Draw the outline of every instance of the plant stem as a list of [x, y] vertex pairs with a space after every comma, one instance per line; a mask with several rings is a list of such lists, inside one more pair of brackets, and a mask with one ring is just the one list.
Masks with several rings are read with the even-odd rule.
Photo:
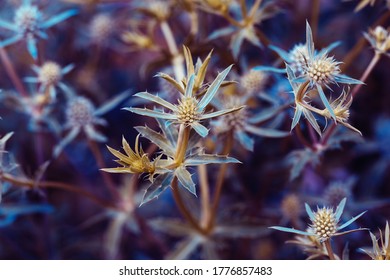
[[325, 246], [328, 253], [329, 259], [332, 260], [336, 260], [335, 256], [332, 249], [330, 242], [330, 239], [328, 239], [324, 241]]
[[5, 49], [0, 47], [0, 58], [9, 78], [10, 78], [16, 89], [23, 97], [27, 97], [28, 96], [27, 92], [22, 83], [21, 80], [17, 74], [11, 61], [9, 58], [8, 54]]
[[175, 162], [177, 166], [178, 166], [183, 163], [187, 149], [190, 133], [191, 128], [185, 124], [181, 124], [179, 129], [179, 133], [177, 143], [177, 148], [175, 156]]
[[[208, 229], [211, 229], [214, 225], [216, 217], [216, 213], [219, 205], [220, 199], [226, 172], [227, 170], [227, 164], [222, 164], [220, 167], [218, 175], [216, 184], [216, 188], [212, 205], [210, 221], [208, 225]], [[227, 155], [231, 150], [233, 145], [233, 133], [230, 131], [225, 142], [225, 144], [223, 150], [221, 154], [223, 155]]]
[[201, 216], [200, 227], [205, 228], [208, 224], [210, 220], [211, 215], [210, 204], [210, 195], [209, 190], [210, 192], [207, 173], [207, 169], [206, 165], [202, 165], [198, 166], [198, 172], [200, 185], [201, 193]]
[[177, 177], [174, 177], [174, 178], [171, 185], [172, 187], [174, 200], [179, 210], [182, 215], [190, 224], [192, 226], [197, 230], [200, 232], [204, 231], [199, 225], [192, 215], [187, 209], [183, 201], [178, 188], [178, 182]]
[[[363, 74], [360, 79], [360, 81], [365, 82], [367, 78], [372, 71], [373, 69], [379, 61], [380, 57], [380, 53], [376, 52], [373, 58]], [[364, 84], [359, 84], [355, 86], [351, 93], [352, 98], [354, 98], [359, 90], [362, 86]]]
[[[367, 42], [366, 37], [362, 36], [355, 45], [344, 58], [344, 62], [340, 67], [343, 73], [350, 66], [352, 62], [354, 62], [356, 58], [360, 53], [363, 49]], [[383, 25], [390, 17], [390, 9], [373, 24], [370, 26], [374, 27], [379, 25]]]
[[79, 194], [89, 199], [99, 205], [106, 208], [115, 208], [115, 206], [109, 202], [108, 202], [97, 197], [93, 194], [89, 192], [84, 190], [62, 182], [48, 181], [44, 181], [36, 182], [32, 180], [28, 179], [20, 179], [13, 176], [9, 174], [1, 174], [0, 178], [5, 181], [18, 186], [24, 186], [30, 188], [38, 187], [43, 188], [53, 188], [60, 189], [68, 191]]
[[[105, 163], [103, 157], [99, 148], [96, 143], [96, 142], [93, 141], [88, 139], [88, 145], [96, 161], [99, 168], [100, 169], [104, 168], [105, 167]], [[103, 179], [111, 194], [116, 201], [118, 201], [119, 197], [119, 195], [114, 182], [111, 177], [107, 172], [101, 172]]]
[[162, 21], [160, 24], [161, 29], [168, 46], [168, 49], [172, 57], [172, 64], [174, 69], [175, 77], [177, 81], [181, 81], [185, 76], [185, 73], [183, 61], [183, 57], [179, 52], [171, 29], [166, 21]]
[[[380, 58], [380, 54], [376, 52], [370, 63], [367, 67], [365, 71], [362, 75], [359, 80], [363, 82], [364, 83], [378, 62]], [[325, 135], [321, 142], [324, 146], [326, 144], [334, 132], [337, 124], [334, 121], [331, 126], [326, 130]], [[351, 93], [352, 98], [354, 98], [359, 90], [363, 84], [359, 84], [354, 87], [354, 88]]]
[[311, 26], [312, 30], [313, 40], [316, 41], [317, 36], [319, 16], [320, 10], [320, 0], [314, 0], [312, 1], [311, 20]]

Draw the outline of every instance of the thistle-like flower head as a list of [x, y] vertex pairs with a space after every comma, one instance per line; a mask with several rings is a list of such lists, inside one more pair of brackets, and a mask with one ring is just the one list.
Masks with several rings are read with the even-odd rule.
[[365, 38], [366, 38], [377, 53], [382, 54], [386, 54], [384, 55], [390, 56], [390, 34], [389, 27], [387, 30], [381, 26], [377, 26], [375, 29], [369, 30], [369, 33], [364, 33]]
[[380, 229], [379, 232], [379, 236], [380, 234], [379, 241], [374, 234], [370, 232], [370, 236], [372, 241], [372, 249], [366, 248], [360, 248], [360, 251], [367, 254], [368, 255], [374, 260], [390, 260], [390, 229], [388, 221], [386, 221], [386, 225], [385, 230], [383, 233]]
[[317, 211], [313, 212], [309, 205], [305, 203], [305, 208], [311, 222], [309, 230], [303, 231], [290, 228], [275, 226], [270, 228], [286, 232], [294, 233], [302, 235], [313, 236], [321, 242], [325, 241], [329, 239], [334, 236], [342, 235], [360, 230], [364, 230], [361, 228], [342, 232], [338, 232], [348, 226], [363, 215], [365, 212], [360, 213], [360, 214], [339, 226], [340, 221], [346, 202], [346, 197], [340, 202], [335, 211], [329, 207], [323, 207], [321, 208], [317, 207]]
[[115, 161], [123, 167], [107, 168], [101, 170], [112, 173], [134, 173], [139, 174], [146, 173], [150, 175], [151, 181], [156, 169], [155, 165], [159, 158], [158, 158], [153, 162], [150, 161], [147, 154], [143, 150], [139, 143], [139, 134], [135, 141], [135, 150], [132, 150], [130, 146], [123, 136], [122, 141], [122, 146], [125, 154], [122, 153], [108, 146], [107, 147], [112, 154], [119, 159]]
[[21, 40], [25, 40], [27, 43], [27, 48], [32, 57], [36, 60], [38, 57], [38, 52], [36, 38], [48, 39], [48, 36], [45, 32], [45, 30], [77, 14], [77, 10], [69, 10], [49, 18], [41, 12], [38, 6], [31, 4], [31, 0], [26, 0], [15, 12], [13, 22], [9, 22], [0, 20], [0, 27], [15, 32], [15, 35], [10, 38], [0, 42], [0, 47], [4, 47], [15, 43]]
[[89, 33], [92, 41], [97, 44], [102, 44], [109, 43], [106, 41], [108, 41], [115, 30], [115, 22], [113, 18], [112, 18], [107, 14], [99, 14], [95, 16], [94, 16], [91, 21], [89, 25]]
[[167, 112], [155, 110], [135, 108], [123, 108], [137, 114], [151, 117], [165, 119], [192, 127], [197, 133], [203, 137], [208, 136], [208, 129], [200, 123], [203, 120], [209, 119], [234, 112], [241, 109], [242, 107], [231, 108], [210, 113], [206, 112], [206, 106], [210, 103], [217, 93], [223, 81], [229, 72], [232, 66], [228, 67], [218, 75], [208, 88], [203, 85], [207, 67], [211, 53], [209, 55], [203, 63], [199, 62], [194, 68], [193, 62], [188, 49], [184, 47], [187, 65], [187, 77], [180, 82], [176, 81], [168, 75], [160, 73], [158, 76], [162, 77], [174, 85], [177, 90], [182, 94], [177, 104], [173, 104], [158, 96], [145, 92], [136, 93], [135, 96], [149, 100], [158, 104], [172, 112]]

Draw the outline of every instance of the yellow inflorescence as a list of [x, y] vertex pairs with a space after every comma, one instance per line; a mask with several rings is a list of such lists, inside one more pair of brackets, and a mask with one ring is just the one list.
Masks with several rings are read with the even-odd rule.
[[306, 67], [306, 72], [311, 81], [312, 81], [319, 84], [327, 84], [333, 82], [334, 78], [334, 76], [338, 74], [340, 70], [336, 62], [331, 58], [325, 57], [314, 61]]
[[196, 99], [192, 97], [184, 97], [179, 103], [177, 107], [177, 117], [178, 119], [181, 123], [190, 124], [194, 122], [199, 120], [199, 114], [197, 111], [197, 103], [198, 103]]
[[337, 228], [337, 223], [333, 209], [329, 208], [323, 208], [321, 209], [317, 209], [319, 210], [315, 213], [315, 217], [313, 221], [312, 227], [314, 231], [320, 238], [320, 239], [325, 240], [329, 238], [336, 232]]
[[44, 84], [47, 85], [52, 85], [56, 84], [61, 80], [62, 76], [61, 69], [59, 65], [57, 63], [53, 62], [45, 62], [47, 63], [43, 64], [40, 70], [39, 75], [39, 81]]

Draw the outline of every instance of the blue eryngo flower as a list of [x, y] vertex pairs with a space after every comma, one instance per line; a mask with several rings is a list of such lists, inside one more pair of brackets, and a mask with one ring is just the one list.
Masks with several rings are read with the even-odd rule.
[[[249, 10], [245, 1], [242, 2], [241, 9], [241, 19], [238, 21], [232, 21], [234, 25], [219, 29], [210, 34], [208, 39], [211, 40], [217, 39], [224, 36], [228, 36], [231, 38], [229, 47], [232, 51], [234, 59], [237, 59], [242, 45], [244, 40], [249, 41], [253, 46], [261, 47], [262, 45], [259, 39], [258, 33], [254, 26], [261, 24], [265, 20], [270, 18], [274, 16], [278, 11], [275, 7], [275, 5], [272, 1], [267, 3], [260, 7], [262, 0], [256, 0], [251, 8]], [[227, 13], [221, 14], [226, 17]], [[217, 1], [206, 1], [209, 2], [219, 2]]]
[[47, 29], [77, 14], [77, 10], [73, 9], [63, 12], [51, 17], [49, 17], [40, 10], [38, 6], [31, 4], [31, 0], [25, 0], [23, 4], [15, 11], [13, 22], [9, 22], [0, 20], [0, 27], [17, 33], [15, 35], [1, 42], [0, 43], [0, 47], [4, 47], [15, 43], [22, 40], [26, 41], [28, 50], [32, 57], [36, 60], [38, 57], [37, 38], [48, 39], [48, 36], [45, 32]]
[[340, 225], [339, 224], [346, 202], [346, 198], [344, 198], [337, 207], [335, 212], [332, 208], [325, 207], [321, 208], [317, 207], [317, 211], [313, 212], [308, 204], [305, 203], [305, 208], [308, 215], [311, 221], [311, 225], [307, 231], [296, 230], [296, 229], [277, 226], [270, 227], [270, 228], [286, 232], [295, 233], [297, 234], [316, 237], [318, 240], [322, 242], [327, 240], [334, 236], [338, 236], [353, 232], [360, 230], [364, 230], [361, 228], [342, 232], [338, 232], [351, 224], [356, 220], [362, 216], [366, 212], [363, 212], [344, 223]]
[[[308, 50], [306, 44], [298, 43], [288, 52], [276, 46], [270, 45], [269, 48], [276, 52], [291, 68], [295, 74], [295, 75], [300, 76], [304, 74], [304, 68], [309, 57]], [[340, 42], [335, 42], [330, 45], [319, 52], [318, 55], [322, 55], [328, 53], [340, 44]], [[282, 72], [282, 69], [272, 68], [272, 67], [268, 69], [275, 72]]]
[[364, 33], [365, 38], [366, 38], [374, 49], [376, 53], [380, 54], [384, 54], [388, 56], [390, 56], [390, 29], [388, 28], [387, 30], [381, 26], [377, 26], [374, 30], [369, 30], [369, 33]]
[[[257, 113], [254, 113], [250, 111], [245, 107], [240, 110], [221, 116], [211, 123], [216, 134], [225, 135], [228, 133], [233, 133], [234, 138], [246, 149], [253, 152], [254, 144], [254, 139], [249, 135], [251, 134], [263, 137], [267, 137], [278, 138], [288, 136], [288, 132], [279, 130], [272, 128], [261, 127], [258, 125], [264, 123], [275, 117], [282, 110], [276, 106], [272, 106], [271, 108], [265, 109]], [[232, 108], [242, 107], [246, 105], [250, 96], [224, 95], [223, 98], [214, 100], [213, 105], [219, 110], [223, 110], [226, 108]]]
[[321, 130], [318, 124], [316, 119], [311, 111], [304, 106], [304, 105], [309, 103], [310, 101], [305, 99], [307, 90], [308, 88], [308, 84], [300, 84], [294, 81], [297, 79], [293, 70], [287, 63], [286, 67], [288, 78], [292, 87], [295, 101], [295, 111], [293, 119], [291, 126], [292, 131], [298, 123], [303, 114], [305, 117], [318, 134], [321, 135]]
[[362, 84], [362, 82], [358, 80], [349, 77], [340, 73], [341, 71], [339, 67], [340, 62], [336, 61], [333, 57], [329, 57], [327, 51], [322, 51], [318, 53], [315, 51], [311, 28], [308, 22], [306, 25], [306, 40], [307, 58], [305, 58], [305, 64], [303, 68], [303, 74], [297, 77], [295, 81], [299, 83], [309, 82], [310, 86], [316, 88], [323, 104], [329, 112], [332, 118], [336, 121], [336, 116], [333, 109], [328, 100], [324, 92], [323, 87], [328, 87], [332, 84], [338, 83], [347, 84]]
[[372, 248], [360, 248], [360, 251], [367, 254], [369, 256], [374, 260], [390, 260], [390, 230], [388, 221], [387, 220], [385, 230], [383, 233], [380, 229], [380, 239], [379, 237], [380, 242], [379, 242], [374, 234], [370, 232], [370, 236], [373, 244]]
[[204, 63], [199, 63], [194, 67], [189, 53], [185, 53], [187, 64], [187, 78], [183, 81], [179, 82], [165, 74], [158, 74], [162, 77], [170, 82], [182, 93], [178, 104], [173, 104], [156, 95], [153, 95], [147, 92], [138, 92], [135, 96], [154, 102], [169, 110], [169, 112], [162, 111], [155, 109], [153, 110], [145, 108], [123, 108], [126, 110], [145, 116], [163, 119], [188, 126], [194, 129], [197, 133], [203, 137], [207, 137], [209, 130], [201, 124], [202, 121], [234, 112], [241, 109], [242, 107], [233, 108], [212, 112], [206, 112], [206, 108], [216, 95], [220, 87], [230, 70], [232, 66], [228, 67], [217, 76], [210, 86], [206, 88], [203, 84], [208, 63], [210, 59], [210, 54], [207, 58]]
[[135, 149], [133, 150], [125, 139], [126, 138], [122, 138], [122, 146], [125, 154], [122, 153], [108, 146], [107, 147], [111, 153], [119, 159], [115, 161], [123, 167], [107, 168], [101, 170], [103, 171], [113, 173], [123, 173], [140, 174], [145, 173], [149, 175], [149, 179], [153, 182], [153, 177], [158, 171], [158, 166], [157, 164], [161, 156], [157, 157], [154, 161], [150, 161], [147, 155], [143, 150], [139, 143], [139, 135], [138, 135], [135, 142]]
[[148, 187], [143, 198], [143, 204], [157, 197], [170, 186], [174, 177], [176, 176], [179, 182], [180, 186], [195, 195], [196, 191], [195, 184], [189, 171], [188, 167], [206, 164], [241, 163], [237, 159], [230, 157], [211, 154], [206, 154], [197, 146], [201, 136], [194, 132], [190, 137], [188, 143], [188, 148], [186, 151], [183, 162], [178, 165], [174, 160], [177, 149], [177, 142], [178, 132], [172, 124], [167, 123], [161, 119], [158, 122], [161, 129], [162, 133], [157, 132], [145, 126], [134, 127], [141, 135], [149, 140], [160, 148], [166, 159], [160, 160], [158, 167], [166, 172], [161, 172], [162, 174], [156, 177], [155, 181]]
[[26, 82], [40, 84], [39, 92], [42, 93], [48, 92], [53, 101], [56, 97], [56, 87], [58, 87], [67, 94], [70, 95], [71, 91], [67, 85], [62, 82], [63, 76], [70, 72], [74, 68], [74, 64], [69, 64], [63, 68], [55, 62], [49, 61], [40, 66], [34, 65], [32, 67], [33, 71], [37, 74], [37, 77], [27, 77], [24, 79]]
[[101, 118], [101, 116], [111, 110], [129, 97], [130, 93], [129, 91], [125, 91], [107, 102], [98, 108], [96, 108], [90, 100], [81, 96], [77, 96], [70, 100], [68, 102], [66, 110], [66, 123], [63, 129], [65, 130], [69, 130], [69, 132], [55, 148], [53, 154], [56, 158], [67, 145], [76, 138], [79, 133], [83, 131], [89, 140], [100, 142], [106, 142], [107, 138], [96, 130], [95, 125], [108, 125], [105, 119]]

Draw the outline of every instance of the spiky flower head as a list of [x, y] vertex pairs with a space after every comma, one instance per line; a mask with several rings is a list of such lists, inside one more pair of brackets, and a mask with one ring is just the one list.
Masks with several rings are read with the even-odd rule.
[[189, 126], [194, 129], [197, 133], [203, 137], [208, 136], [208, 129], [199, 122], [204, 120], [213, 118], [234, 112], [243, 108], [242, 107], [232, 108], [209, 113], [206, 112], [206, 107], [213, 99], [230, 70], [232, 66], [227, 67], [224, 71], [222, 71], [210, 85], [203, 85], [207, 67], [211, 57], [211, 52], [203, 63], [199, 59], [194, 68], [193, 64], [191, 54], [188, 48], [184, 47], [184, 51], [186, 60], [187, 72], [187, 76], [181, 81], [177, 81], [168, 75], [163, 73], [157, 74], [172, 84], [181, 94], [178, 104], [173, 104], [158, 96], [153, 95], [147, 92], [141, 92], [133, 95], [157, 103], [172, 112], [166, 112], [159, 110], [155, 110], [136, 108], [123, 108], [137, 114], [151, 117], [164, 119], [170, 121]]
[[[224, 115], [219, 118], [217, 122], [213, 122], [213, 129], [217, 134], [224, 133], [228, 131], [245, 130], [245, 126], [247, 123], [248, 113], [245, 107], [241, 109], [241, 110]], [[240, 96], [230, 95], [225, 94], [221, 100], [224, 108], [236, 108], [242, 106], [243, 104], [242, 98]]]
[[316, 212], [314, 213], [314, 217], [311, 221], [312, 223], [310, 227], [313, 229], [313, 233], [315, 233], [320, 240], [325, 240], [329, 238], [336, 232], [337, 226], [338, 221], [334, 212], [332, 208], [322, 207], [324, 208], [318, 208]]
[[340, 72], [339, 66], [340, 62], [335, 61], [334, 57], [328, 57], [325, 53], [324, 55], [316, 57], [312, 60], [308, 60], [306, 64], [303, 69], [312, 84], [327, 85], [336, 82], [336, 77]]
[[371, 45], [375, 50], [377, 52], [380, 54], [384, 54], [389, 55], [388, 53], [390, 49], [390, 28], [386, 29], [382, 26], [378, 26], [374, 29], [369, 30], [369, 33], [364, 33], [365, 38], [368, 40]]
[[122, 138], [122, 144], [125, 154], [122, 153], [108, 146], [107, 147], [112, 154], [119, 159], [115, 161], [123, 167], [107, 168], [101, 170], [112, 173], [134, 173], [139, 174], [146, 173], [150, 175], [150, 179], [151, 181], [154, 173], [155, 173], [156, 169], [155, 163], [160, 159], [158, 158], [153, 162], [150, 161], [147, 154], [143, 150], [139, 143], [139, 134], [135, 141], [135, 150], [132, 150], [125, 138]]
[[240, 84], [244, 89], [246, 93], [251, 94], [260, 92], [264, 87], [268, 76], [264, 71], [253, 70], [253, 69], [241, 76], [240, 80]]
[[113, 33], [115, 29], [114, 19], [113, 19], [107, 14], [98, 14], [93, 17], [89, 25], [89, 33], [91, 38], [93, 42], [98, 43], [103, 43], [107, 41]]
[[302, 212], [301, 204], [301, 200], [299, 198], [296, 194], [290, 194], [285, 197], [284, 198], [281, 203], [281, 210], [283, 217], [287, 218], [289, 220], [297, 220], [301, 214]]
[[76, 97], [73, 99], [69, 101], [66, 111], [66, 115], [69, 126], [76, 126], [80, 127], [93, 123], [94, 117], [95, 119], [94, 114], [95, 108], [91, 101], [84, 97], [79, 96], [81, 97]]
[[355, 180], [349, 180], [345, 182], [339, 181], [333, 182], [329, 185], [324, 194], [324, 199], [327, 205], [334, 205], [334, 206], [345, 197], [347, 198], [351, 198], [352, 193], [351, 188], [352, 185]]
[[372, 241], [373, 246], [372, 249], [364, 248], [360, 248], [360, 251], [367, 254], [368, 255], [374, 260], [390, 260], [390, 229], [388, 221], [386, 221], [386, 225], [385, 230], [383, 233], [380, 229], [379, 231], [380, 237], [378, 241], [376, 237], [373, 233], [370, 232], [370, 236]]
[[298, 44], [293, 47], [293, 48], [288, 54], [290, 59], [289, 64], [291, 68], [298, 77], [304, 73], [304, 67], [306, 66], [306, 62], [308, 59], [308, 52], [306, 46], [303, 44]]
[[60, 66], [56, 63], [51, 61], [47, 61], [49, 62], [46, 62], [42, 65], [38, 74], [38, 78], [41, 83], [45, 85], [54, 85], [58, 83], [62, 78], [62, 70]]
[[28, 3], [24, 5], [21, 5], [16, 11], [14, 17], [14, 22], [22, 36], [35, 33], [38, 30], [40, 21], [42, 20], [42, 14], [39, 10], [37, 6]]
[[270, 228], [286, 232], [309, 236], [313, 236], [321, 242], [323, 242], [329, 239], [334, 236], [344, 235], [345, 234], [361, 230], [367, 230], [361, 228], [342, 232], [338, 232], [348, 226], [363, 215], [365, 212], [360, 213], [360, 214], [341, 225], [339, 225], [340, 220], [346, 203], [346, 197], [340, 202], [335, 211], [329, 207], [323, 207], [321, 208], [317, 207], [317, 211], [313, 212], [310, 207], [306, 202], [305, 204], [305, 208], [308, 215], [310, 219], [311, 223], [308, 230], [304, 231], [298, 230], [291, 228], [276, 226], [270, 227]]
[[[349, 120], [350, 113], [349, 109], [352, 103], [353, 99], [347, 92], [343, 90], [342, 94], [330, 104], [330, 106], [333, 111], [336, 121], [346, 127], [362, 135], [362, 134], [359, 130], [348, 123], [348, 118]], [[333, 116], [332, 115], [328, 108], [324, 108], [322, 115], [329, 119]]]

